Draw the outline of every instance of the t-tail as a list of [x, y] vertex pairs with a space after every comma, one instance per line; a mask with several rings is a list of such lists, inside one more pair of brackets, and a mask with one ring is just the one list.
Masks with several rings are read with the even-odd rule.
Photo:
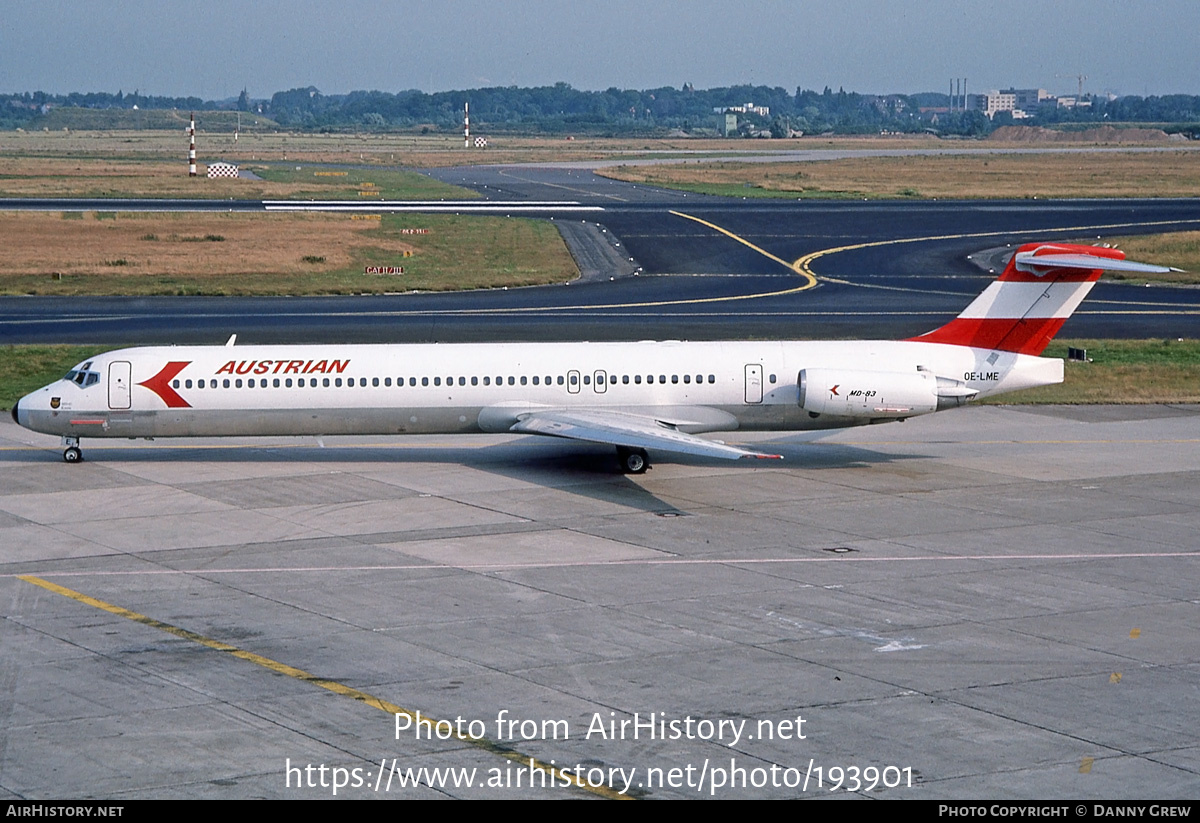
[[1002, 274], [953, 321], [912, 341], [949, 344], [1036, 356], [1041, 353], [1105, 271], [1156, 273], [1168, 272], [1168, 268], [1128, 261], [1119, 249], [1058, 243], [1033, 243], [1020, 246]]

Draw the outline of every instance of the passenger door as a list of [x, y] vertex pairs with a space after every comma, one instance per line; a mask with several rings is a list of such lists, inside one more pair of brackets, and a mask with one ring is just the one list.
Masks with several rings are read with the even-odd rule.
[[131, 364], [127, 361], [114, 361], [109, 364], [108, 403], [110, 409], [117, 410], [127, 410], [131, 408], [131, 391], [130, 387], [131, 371]]

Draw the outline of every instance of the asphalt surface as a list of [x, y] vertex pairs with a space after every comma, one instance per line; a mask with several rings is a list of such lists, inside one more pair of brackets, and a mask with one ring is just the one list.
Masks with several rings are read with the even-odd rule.
[[[955, 316], [991, 279], [966, 258], [980, 249], [1035, 240], [1104, 237], [1190, 229], [1200, 226], [1200, 200], [990, 201], [764, 201], [707, 197], [606, 180], [580, 168], [479, 167], [434, 171], [435, 177], [479, 190], [488, 199], [444, 205], [464, 212], [484, 210], [598, 224], [632, 260], [609, 281], [602, 277], [563, 286], [447, 294], [290, 298], [0, 298], [0, 342], [177, 343], [223, 342], [234, 331], [242, 342], [391, 342], [584, 339], [891, 338], [921, 334]], [[1200, 290], [1101, 283], [1061, 333], [1079, 337], [1194, 337], [1200, 310]], [[38, 201], [24, 201], [24, 207], [93, 210], [203, 209], [264, 210], [259, 201]], [[831, 249], [811, 265], [820, 282], [816, 288], [796, 291], [804, 282], [789, 265], [805, 255]], [[381, 203], [354, 205], [379, 212]], [[17, 207], [13, 201], [0, 201], [0, 209]]]
[[[640, 477], [614, 475], [611, 449], [517, 436], [89, 441], [82, 465], [62, 464], [56, 439], [0, 423], [0, 798], [331, 798], [334, 768], [361, 771], [357, 786], [342, 782], [337, 798], [588, 798], [590, 790], [530, 782], [523, 755], [591, 776], [594, 792], [660, 798], [1088, 799], [1168, 801], [1200, 797], [1200, 750], [1195, 733], [1200, 460], [1197, 407], [1128, 406], [1037, 409], [974, 407], [809, 440], [730, 432], [733, 441], [768, 443], [785, 457], [769, 465], [665, 458]], [[480, 743], [395, 732], [397, 710], [479, 724]], [[597, 734], [594, 722], [631, 722], [635, 715], [694, 725], [673, 738]], [[399, 786], [409, 768], [465, 769], [458, 782], [426, 773], [419, 785]], [[728, 724], [746, 721], [736, 741]]]

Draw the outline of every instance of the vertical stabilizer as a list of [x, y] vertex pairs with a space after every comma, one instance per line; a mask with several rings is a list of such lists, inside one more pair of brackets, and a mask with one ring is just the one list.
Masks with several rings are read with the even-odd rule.
[[1104, 270], [1159, 272], [1169, 269], [1125, 261], [1123, 252], [1117, 249], [1056, 243], [1034, 243], [1021, 246], [1013, 256], [1002, 274], [954, 320], [938, 329], [911, 340], [959, 345], [1033, 355], [1040, 354], [1089, 292]]

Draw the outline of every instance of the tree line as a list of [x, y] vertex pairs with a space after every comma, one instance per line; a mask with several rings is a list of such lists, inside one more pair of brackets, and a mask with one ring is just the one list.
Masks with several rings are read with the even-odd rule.
[[[364, 91], [325, 95], [312, 86], [277, 92], [268, 99], [251, 99], [244, 90], [236, 99], [209, 102], [196, 97], [169, 97], [100, 92], [54, 95], [38, 92], [0, 95], [0, 128], [33, 127], [54, 108], [218, 110], [256, 112], [289, 129], [321, 131], [364, 130], [420, 130], [428, 132], [454, 132], [461, 129], [464, 102], [469, 102], [475, 131], [606, 135], [717, 134], [726, 128], [725, 109], [753, 104], [770, 112], [735, 111], [738, 133], [748, 136], [822, 134], [914, 133], [928, 131], [944, 135], [981, 136], [1009, 118], [991, 121], [980, 112], [949, 111], [950, 97], [943, 93], [873, 95], [828, 88], [821, 90], [744, 85], [701, 90], [688, 85], [641, 90], [611, 88], [601, 91], [578, 90], [565, 83], [537, 87], [499, 87], [430, 93], [414, 90], [394, 92]], [[1025, 124], [1144, 122], [1187, 125], [1175, 129], [1194, 132], [1200, 120], [1200, 95], [1172, 95], [1143, 97], [1091, 98], [1091, 105], [1069, 109], [1044, 108]]]

